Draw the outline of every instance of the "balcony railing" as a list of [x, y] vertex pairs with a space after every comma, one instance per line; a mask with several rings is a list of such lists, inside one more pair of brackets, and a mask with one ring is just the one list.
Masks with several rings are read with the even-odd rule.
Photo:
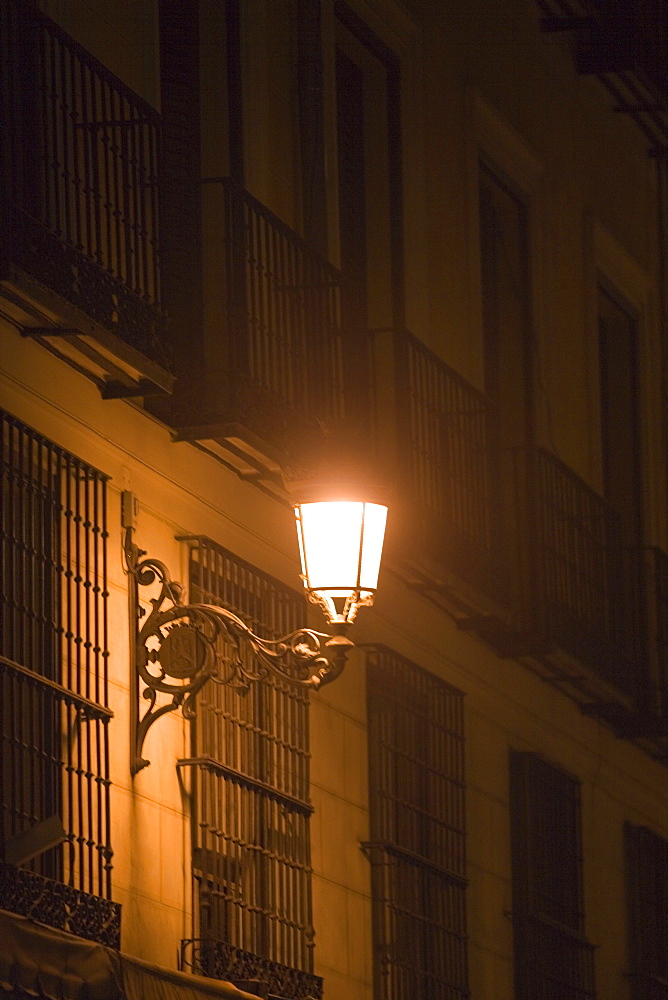
[[638, 694], [638, 663], [631, 667], [635, 652], [633, 597], [623, 582], [639, 564], [622, 546], [619, 516], [575, 472], [546, 450], [536, 449], [532, 466], [533, 512], [531, 565], [533, 569], [532, 608], [552, 641], [587, 664], [604, 680], [630, 695]]
[[[432, 561], [496, 602], [500, 631], [492, 632], [489, 616], [472, 618], [501, 649], [562, 650], [587, 664], [594, 675], [622, 693], [645, 704], [648, 692], [647, 652], [643, 638], [646, 628], [641, 605], [643, 578], [640, 553], [624, 548], [619, 515], [569, 467], [544, 449], [500, 449], [494, 433], [495, 410], [488, 400], [411, 334], [405, 331], [391, 334], [398, 449], [405, 471], [403, 491], [410, 506], [405, 540], [423, 553], [417, 559]], [[668, 561], [655, 560], [657, 620], [663, 623], [668, 609]], [[668, 638], [661, 623], [657, 626], [663, 699], [665, 704]]]
[[2, 223], [5, 263], [17, 267], [162, 367], [170, 366], [160, 299], [157, 170], [159, 115], [34, 5], [8, 0], [1, 5], [3, 141], [2, 182]]
[[203, 185], [205, 229], [209, 226], [209, 235], [205, 237], [205, 271], [209, 277], [207, 298], [211, 312], [220, 316], [216, 342], [207, 359], [207, 377], [211, 386], [209, 411], [217, 414], [219, 420], [241, 424], [262, 440], [282, 450], [294, 450], [305, 427], [328, 429], [345, 416], [344, 369], [339, 272], [257, 199], [228, 178], [216, 178]]
[[492, 481], [488, 444], [488, 427], [493, 411], [484, 396], [406, 330], [395, 333], [394, 362], [398, 390], [397, 411], [401, 416], [399, 428], [399, 449], [405, 463], [405, 482], [416, 510], [422, 543], [438, 554], [450, 567], [488, 590], [492, 584], [496, 545], [492, 508]]
[[186, 939], [181, 942], [180, 967], [190, 969], [194, 974], [229, 981], [241, 987], [254, 990], [262, 983], [268, 992], [257, 994], [279, 997], [283, 1000], [321, 1000], [323, 993], [323, 980], [315, 975], [291, 968], [220, 941], [197, 939]]

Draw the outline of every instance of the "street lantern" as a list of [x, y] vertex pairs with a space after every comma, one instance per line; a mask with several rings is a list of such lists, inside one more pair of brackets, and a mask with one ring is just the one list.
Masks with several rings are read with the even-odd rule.
[[[303, 494], [294, 504], [303, 579], [309, 599], [321, 607], [332, 630], [329, 635], [304, 627], [276, 640], [254, 635], [248, 624], [228, 609], [215, 605], [182, 602], [183, 587], [172, 579], [164, 562], [148, 556], [134, 541], [136, 502], [131, 492], [122, 494], [122, 522], [131, 614], [131, 671], [134, 696], [131, 700], [131, 721], [134, 745], [131, 752], [131, 771], [133, 775], [150, 763], [141, 754], [147, 731], [160, 717], [180, 707], [186, 718], [194, 717], [197, 694], [208, 680], [244, 689], [272, 675], [294, 684], [316, 689], [340, 676], [353, 643], [346, 634], [360, 607], [374, 603], [388, 507], [351, 488], [329, 495]], [[160, 586], [158, 595], [150, 599], [147, 613], [140, 607], [139, 587]], [[252, 656], [242, 656], [242, 649], [252, 651]]]
[[310, 600], [320, 606], [329, 624], [352, 624], [359, 607], [372, 604], [377, 586], [387, 513], [387, 507], [381, 504], [357, 499], [305, 501], [295, 505], [295, 511], [302, 568], [302, 577]]

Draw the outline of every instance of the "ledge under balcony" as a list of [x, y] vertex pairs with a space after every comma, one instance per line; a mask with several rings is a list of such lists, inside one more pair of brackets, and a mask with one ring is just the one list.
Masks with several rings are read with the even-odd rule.
[[4, 151], [0, 163], [0, 312], [21, 331], [92, 379], [105, 397], [142, 396], [169, 392], [173, 384], [173, 364], [161, 299], [157, 236], [158, 226], [157, 156], [160, 126], [158, 113], [32, 4], [9, 0], [0, 6], [0, 46], [3, 70], [0, 86]]
[[322, 442], [338, 432], [349, 416], [351, 393], [364, 369], [365, 343], [349, 343], [341, 323], [341, 274], [268, 208], [229, 178], [212, 178], [203, 184], [204, 348], [200, 371], [192, 371], [180, 417], [176, 421], [176, 439], [197, 442], [243, 476], [277, 488], [282, 471], [309, 467], [311, 457], [322, 451]]

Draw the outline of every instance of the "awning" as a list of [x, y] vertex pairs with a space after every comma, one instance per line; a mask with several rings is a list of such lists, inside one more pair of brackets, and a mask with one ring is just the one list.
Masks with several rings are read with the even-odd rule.
[[0, 910], [0, 996], [33, 997], [42, 1000], [258, 1000], [229, 983], [169, 970], [36, 922], [26, 917]]

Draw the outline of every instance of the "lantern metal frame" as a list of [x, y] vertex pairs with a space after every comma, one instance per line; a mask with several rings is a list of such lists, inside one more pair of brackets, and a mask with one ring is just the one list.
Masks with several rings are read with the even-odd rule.
[[[255, 634], [241, 618], [222, 606], [197, 603], [183, 603], [183, 586], [173, 579], [165, 563], [149, 555], [135, 543], [135, 497], [124, 491], [122, 498], [123, 551], [128, 582], [128, 596], [131, 638], [131, 758], [130, 769], [133, 776], [150, 763], [142, 753], [147, 732], [159, 718], [180, 708], [186, 719], [194, 718], [196, 695], [208, 681], [231, 686], [243, 691], [272, 675], [292, 684], [315, 689], [336, 679], [342, 672], [353, 644], [346, 634], [347, 622], [332, 622], [332, 635], [303, 627], [275, 640], [266, 639]], [[159, 587], [157, 595], [140, 604], [140, 588]], [[222, 638], [233, 654], [223, 658], [219, 652]], [[252, 668], [241, 654], [244, 647], [252, 652]], [[142, 700], [149, 704], [141, 714]]]

